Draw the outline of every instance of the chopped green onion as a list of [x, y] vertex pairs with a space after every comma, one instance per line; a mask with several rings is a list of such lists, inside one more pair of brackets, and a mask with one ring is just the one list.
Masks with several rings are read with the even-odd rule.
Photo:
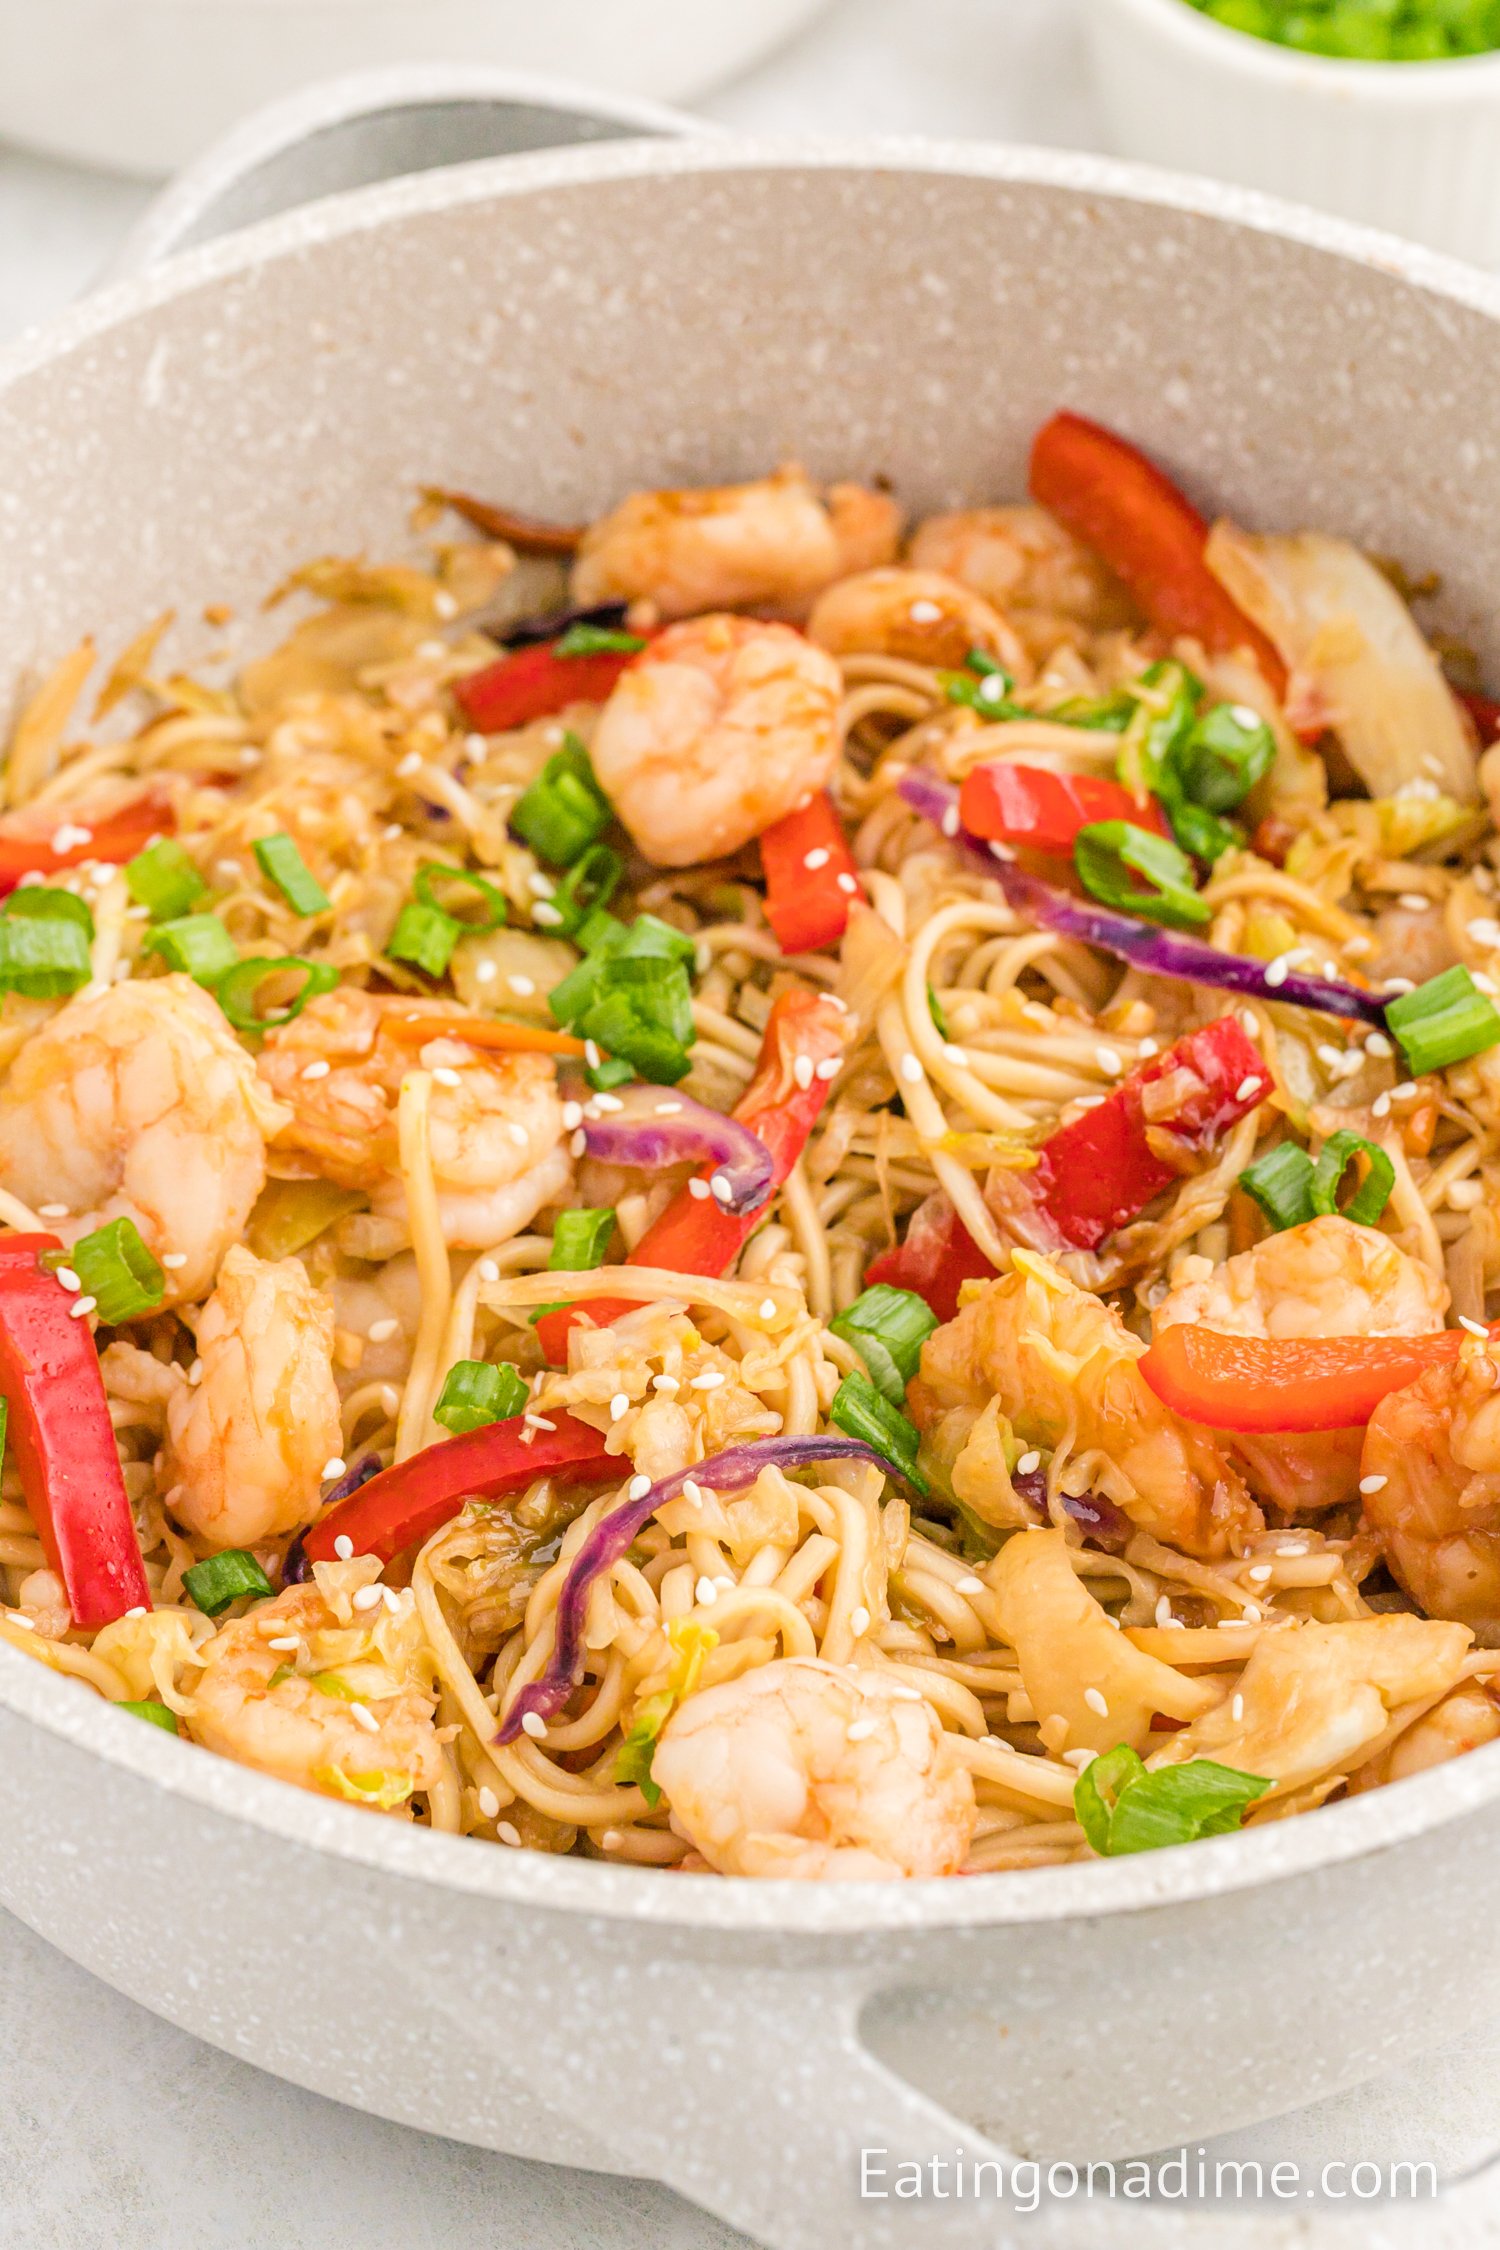
[[674, 1690], [667, 1688], [644, 1700], [638, 1707], [631, 1726], [615, 1756], [613, 1779], [622, 1786], [638, 1785], [648, 1805], [654, 1810], [663, 1793], [652, 1777], [652, 1763], [658, 1738], [677, 1701]]
[[1269, 1150], [1238, 1176], [1238, 1186], [1256, 1203], [1276, 1232], [1301, 1224], [1317, 1215], [1312, 1200], [1314, 1166], [1307, 1152], [1292, 1142], [1284, 1142]]
[[[1176, 844], [1126, 821], [1090, 823], [1079, 831], [1075, 843], [1075, 867], [1086, 890], [1107, 905], [1168, 926], [1189, 927], [1210, 921], [1211, 909], [1194, 890], [1191, 863]], [[1145, 878], [1146, 889], [1131, 883], [1132, 873]]]
[[[1311, 1202], [1316, 1213], [1327, 1216], [1338, 1212], [1354, 1223], [1373, 1226], [1384, 1211], [1395, 1183], [1395, 1167], [1386, 1151], [1348, 1129], [1330, 1136], [1317, 1157], [1311, 1183]], [[1365, 1167], [1354, 1194], [1342, 1208], [1336, 1199], [1350, 1164]]]
[[277, 1665], [270, 1677], [268, 1687], [273, 1689], [288, 1679], [298, 1677], [296, 1666], [284, 1662]]
[[62, 998], [79, 990], [91, 977], [90, 947], [94, 934], [93, 916], [86, 902], [74, 893], [58, 888], [27, 886], [13, 892], [0, 911], [0, 991], [14, 991], [30, 998]]
[[1156, 794], [1165, 804], [1182, 795], [1174, 761], [1194, 723], [1203, 692], [1202, 684], [1185, 665], [1164, 659], [1153, 664], [1125, 688], [1136, 708], [1124, 732], [1117, 762], [1117, 777], [1134, 792]]
[[413, 1795], [414, 1779], [409, 1773], [378, 1770], [347, 1773], [336, 1765], [316, 1769], [315, 1779], [349, 1802], [389, 1812]]
[[435, 979], [444, 975], [464, 931], [463, 925], [445, 911], [416, 901], [408, 901], [402, 908], [386, 948], [388, 958], [409, 962]]
[[610, 803], [598, 786], [585, 746], [569, 732], [560, 751], [553, 755], [511, 811], [511, 825], [539, 856], [553, 865], [568, 866], [601, 837], [613, 817]]
[[928, 1005], [930, 1017], [940, 1037], [946, 1042], [951, 1041], [951, 1030], [935, 989], [929, 981], [927, 988]]
[[557, 918], [556, 926], [568, 935], [579, 935], [594, 914], [602, 912], [623, 876], [624, 864], [619, 854], [606, 845], [599, 844], [590, 848], [570, 867], [548, 902]]
[[614, 1209], [579, 1209], [564, 1210], [557, 1215], [548, 1266], [551, 1271], [580, 1271], [592, 1269], [603, 1263], [608, 1245], [617, 1223]]
[[1030, 715], [1020, 711], [1010, 700], [1014, 685], [1012, 677], [997, 663], [980, 650], [970, 650], [965, 661], [966, 667], [963, 671], [938, 670], [937, 677], [947, 701], [973, 709], [981, 716], [992, 718]]
[[1242, 841], [1241, 833], [1232, 825], [1213, 813], [1183, 797], [1162, 800], [1176, 843], [1189, 855], [1212, 865], [1231, 847]]
[[[494, 884], [473, 870], [445, 863], [428, 861], [419, 866], [413, 884], [415, 902], [459, 923], [461, 930], [470, 934], [484, 934], [505, 924], [508, 916], [507, 899]], [[482, 915], [463, 915], [443, 903], [433, 887], [440, 881], [455, 883], [476, 893], [483, 909]]]
[[1500, 1042], [1500, 1014], [1489, 999], [1477, 989], [1467, 967], [1455, 966], [1387, 1004], [1386, 1025], [1397, 1041], [1413, 1076], [1440, 1070], [1478, 1054]]
[[636, 1077], [635, 1066], [621, 1057], [606, 1057], [596, 1066], [586, 1066], [584, 1075], [591, 1088], [596, 1091], [608, 1091], [622, 1084], [633, 1081]]
[[184, 1586], [195, 1605], [206, 1615], [217, 1616], [233, 1602], [246, 1595], [261, 1598], [272, 1596], [273, 1589], [261, 1566], [249, 1552], [228, 1549], [188, 1568], [183, 1575]]
[[208, 888], [189, 854], [177, 839], [164, 836], [145, 848], [125, 865], [123, 872], [130, 895], [139, 904], [146, 906], [153, 921], [171, 920], [186, 914]]
[[[330, 964], [290, 955], [278, 958], [256, 957], [239, 963], [219, 981], [215, 994], [226, 1017], [238, 1031], [254, 1034], [295, 1019], [310, 999], [336, 989], [340, 972]], [[305, 981], [289, 1003], [260, 1010], [257, 1003], [261, 986], [271, 978], [293, 972], [301, 973]]]
[[1050, 723], [1058, 723], [1092, 731], [1125, 732], [1139, 707], [1135, 698], [1122, 688], [1103, 698], [1073, 697], [1040, 715]]
[[328, 1697], [351, 1702], [360, 1700], [359, 1692], [336, 1670], [309, 1675], [310, 1685]]
[[99, 1320], [106, 1325], [117, 1325], [157, 1309], [165, 1293], [165, 1274], [129, 1217], [122, 1217], [75, 1241], [64, 1260], [78, 1278], [82, 1295], [95, 1298]]
[[985, 678], [999, 678], [1004, 684], [1004, 692], [1008, 695], [1014, 686], [1014, 679], [996, 659], [987, 652], [977, 647], [971, 647], [965, 655], [965, 668]]
[[121, 1700], [115, 1707], [174, 1735], [181, 1734], [177, 1717], [167, 1706], [157, 1700]]
[[623, 630], [597, 626], [583, 621], [571, 626], [552, 646], [552, 655], [564, 658], [582, 657], [609, 653], [636, 654], [647, 645], [645, 637]]
[[296, 843], [290, 835], [283, 832], [255, 841], [252, 848], [262, 872], [280, 891], [293, 912], [306, 919], [330, 909], [331, 900], [307, 867]]
[[940, 1323], [923, 1300], [912, 1292], [880, 1284], [867, 1289], [846, 1311], [829, 1323], [831, 1332], [850, 1344], [861, 1356], [877, 1389], [896, 1408], [904, 1407], [907, 1386], [917, 1369], [923, 1343]]
[[919, 1437], [915, 1426], [889, 1402], [867, 1377], [852, 1373], [842, 1379], [829, 1410], [829, 1419], [846, 1434], [867, 1443], [894, 1465], [919, 1492], [926, 1494], [930, 1488], [917, 1465]]
[[143, 954], [157, 953], [170, 969], [187, 975], [206, 988], [212, 987], [239, 962], [238, 947], [224, 923], [214, 913], [200, 913], [157, 923], [140, 948]]
[[695, 1038], [688, 967], [696, 953], [693, 939], [647, 913], [628, 926], [596, 910], [577, 932], [579, 942], [590, 940], [584, 959], [548, 996], [555, 1019], [632, 1066], [642, 1076], [659, 1083], [675, 1083], [688, 1069], [687, 1051]]
[[1233, 811], [1268, 772], [1276, 759], [1275, 737], [1269, 725], [1247, 706], [1221, 704], [1208, 711], [1192, 728], [1175, 759], [1183, 794], [1192, 802], [1212, 813]]
[[577, 930], [571, 933], [574, 943], [585, 954], [600, 950], [610, 951], [624, 938], [627, 926], [610, 913], [596, 907], [590, 911]]
[[515, 1367], [507, 1363], [495, 1365], [481, 1361], [466, 1360], [455, 1363], [448, 1373], [433, 1412], [433, 1418], [452, 1433], [459, 1434], [514, 1417], [524, 1409], [529, 1395], [528, 1386]]
[[1201, 1758], [1150, 1771], [1134, 1749], [1122, 1744], [1090, 1762], [1079, 1777], [1073, 1794], [1076, 1816], [1092, 1849], [1102, 1856], [1118, 1856], [1237, 1831], [1248, 1806], [1272, 1787], [1272, 1782]]

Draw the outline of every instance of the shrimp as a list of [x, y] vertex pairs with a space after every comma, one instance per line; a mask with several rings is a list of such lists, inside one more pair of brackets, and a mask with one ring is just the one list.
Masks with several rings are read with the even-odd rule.
[[[1287, 1340], [1315, 1337], [1431, 1334], [1442, 1328], [1448, 1289], [1425, 1267], [1376, 1230], [1330, 1214], [1277, 1233], [1204, 1275], [1179, 1282], [1153, 1314], [1154, 1332], [1186, 1323], [1225, 1333]], [[1294, 1513], [1324, 1509], [1355, 1497], [1364, 1432], [1354, 1429], [1281, 1437], [1224, 1439], [1225, 1447], [1258, 1493]]]
[[198, 1382], [178, 1385], [167, 1402], [166, 1505], [182, 1524], [215, 1549], [252, 1546], [300, 1529], [317, 1513], [326, 1463], [341, 1451], [340, 1403], [332, 1366], [333, 1310], [294, 1257], [272, 1264], [232, 1245], [197, 1324]]
[[1025, 648], [1003, 616], [978, 593], [939, 572], [885, 566], [835, 581], [817, 600], [807, 624], [808, 637], [837, 656], [858, 653], [886, 654], [920, 664], [960, 669], [976, 647], [1024, 679], [1032, 668]]
[[810, 1880], [885, 1880], [954, 1874], [966, 1858], [977, 1814], [969, 1771], [945, 1756], [941, 1725], [925, 1701], [901, 1699], [881, 1674], [840, 1669], [818, 1658], [791, 1658], [774, 1662], [687, 1698], [665, 1726], [651, 1768], [671, 1807], [673, 1824], [719, 1873]]
[[731, 854], [828, 784], [837, 763], [841, 672], [832, 657], [787, 626], [714, 614], [672, 627], [657, 637], [619, 681], [599, 717], [590, 748], [596, 776], [644, 856], [658, 866], [685, 867]]
[[1414, 1775], [1500, 1738], [1500, 1707], [1490, 1685], [1477, 1679], [1465, 1681], [1397, 1738], [1388, 1749], [1371, 1760], [1350, 1778], [1350, 1795]]
[[198, 1652], [204, 1667], [186, 1713], [189, 1732], [202, 1746], [304, 1788], [390, 1812], [404, 1807], [411, 1795], [439, 1785], [444, 1759], [433, 1728], [434, 1700], [419, 1672], [420, 1629], [409, 1588], [369, 1609], [353, 1610], [353, 1597], [380, 1577], [373, 1557], [346, 1564], [315, 1566], [315, 1583], [294, 1587], [219, 1630]]
[[[984, 1286], [952, 1321], [935, 1331], [923, 1347], [920, 1374], [907, 1396], [918, 1428], [931, 1435], [949, 1413], [987, 1408], [992, 1400], [1009, 1421], [1016, 1445], [1051, 1451], [1050, 1480], [1055, 1486], [1066, 1461], [1146, 1532], [1195, 1556], [1218, 1557], [1263, 1527], [1261, 1516], [1217, 1439], [1175, 1416], [1150, 1390], [1136, 1365], [1144, 1350], [1113, 1308], [1069, 1281], [1040, 1256], [1016, 1250], [1011, 1273]], [[966, 1473], [962, 1450], [953, 1468], [956, 1482]], [[983, 1415], [973, 1428], [979, 1441], [985, 1428]]]
[[240, 1238], [266, 1177], [266, 1139], [287, 1117], [210, 996], [182, 974], [79, 994], [26, 1043], [0, 1091], [0, 1184], [30, 1204], [65, 1205], [69, 1216], [50, 1221], [66, 1244], [123, 1215], [134, 1222], [147, 1246], [167, 1264], [165, 1305], [196, 1301], [210, 1289], [225, 1251]]
[[399, 1161], [397, 1107], [402, 1079], [417, 1061], [436, 1072], [429, 1110], [429, 1141], [445, 1237], [451, 1248], [490, 1248], [514, 1236], [545, 1206], [565, 1195], [572, 1177], [553, 1062], [544, 1054], [482, 1055], [458, 1040], [436, 1038], [417, 1050], [388, 1034], [390, 1014], [420, 1014], [420, 1005], [345, 987], [314, 999], [292, 1022], [268, 1032], [258, 1064], [264, 1085], [287, 1104], [288, 1120], [276, 1137], [276, 1149], [309, 1158], [320, 1173], [342, 1186], [370, 1194], [374, 1211], [399, 1234], [407, 1217]]
[[1454, 1360], [1426, 1371], [1417, 1381], [1385, 1397], [1372, 1416], [1365, 1435], [1360, 1467], [1367, 1523], [1380, 1538], [1390, 1570], [1414, 1602], [1429, 1615], [1465, 1622], [1484, 1646], [1500, 1646], [1500, 1342], [1466, 1338]]
[[571, 575], [571, 599], [583, 607], [613, 600], [647, 600], [668, 620], [715, 610], [754, 607], [800, 617], [823, 587], [845, 572], [889, 561], [897, 550], [901, 520], [899, 509], [885, 495], [854, 485], [835, 485], [824, 500], [800, 467], [788, 464], [771, 477], [736, 485], [634, 493], [584, 534]]
[[1024, 505], [987, 507], [929, 518], [919, 526], [909, 544], [908, 559], [913, 568], [944, 573], [966, 584], [1005, 615], [1039, 661], [1063, 641], [1129, 626], [1137, 617], [1128, 592], [1104, 564], [1043, 509]]

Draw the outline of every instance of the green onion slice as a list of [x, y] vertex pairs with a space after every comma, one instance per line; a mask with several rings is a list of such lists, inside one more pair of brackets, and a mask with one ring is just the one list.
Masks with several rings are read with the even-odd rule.
[[[240, 1032], [254, 1034], [293, 1020], [312, 998], [336, 989], [340, 973], [331, 964], [294, 956], [276, 958], [257, 957], [237, 963], [217, 985], [215, 994], [227, 1019]], [[292, 1000], [279, 1006], [259, 1007], [260, 988], [273, 978], [299, 972], [304, 980]]]
[[[1386, 1151], [1348, 1129], [1330, 1136], [1316, 1160], [1309, 1189], [1314, 1211], [1323, 1216], [1338, 1213], [1355, 1223], [1374, 1226], [1384, 1211], [1395, 1183], [1395, 1167]], [[1343, 1206], [1338, 1203], [1338, 1194], [1349, 1166], [1364, 1167], [1354, 1193]]]
[[1136, 1751], [1122, 1744], [1092, 1761], [1080, 1775], [1074, 1791], [1075, 1813], [1093, 1850], [1103, 1856], [1118, 1856], [1232, 1832], [1240, 1827], [1246, 1808], [1270, 1788], [1272, 1782], [1201, 1758], [1149, 1772]]
[[581, 657], [609, 653], [636, 654], [647, 645], [644, 637], [624, 630], [602, 627], [579, 621], [573, 625], [552, 644], [553, 656], [565, 658]]
[[867, 1377], [852, 1373], [842, 1379], [830, 1408], [829, 1419], [847, 1435], [865, 1442], [890, 1461], [917, 1490], [925, 1494], [930, 1489], [917, 1464], [919, 1437], [915, 1426], [889, 1402]]
[[391, 959], [408, 962], [435, 979], [445, 975], [457, 945], [464, 934], [464, 925], [444, 910], [413, 900], [403, 906], [386, 948], [387, 954]]
[[212, 1556], [184, 1571], [183, 1583], [192, 1601], [206, 1615], [217, 1616], [235, 1600], [247, 1595], [262, 1598], [272, 1596], [273, 1589], [261, 1566], [250, 1553], [240, 1550], [229, 1550]]
[[927, 988], [928, 1008], [931, 1019], [940, 1037], [946, 1042], [951, 1041], [952, 1034], [944, 1011], [935, 988], [929, 982]]
[[907, 1385], [917, 1370], [924, 1341], [940, 1324], [923, 1299], [911, 1292], [882, 1284], [867, 1289], [847, 1310], [829, 1323], [831, 1332], [852, 1346], [864, 1361], [874, 1385], [891, 1405], [899, 1409], [904, 1406]]
[[86, 902], [76, 894], [60, 888], [29, 886], [14, 891], [0, 910], [0, 991], [14, 991], [30, 998], [62, 998], [77, 991], [91, 979], [90, 947], [94, 934], [93, 916]]
[[306, 865], [294, 838], [282, 832], [253, 842], [254, 855], [264, 874], [280, 891], [293, 912], [306, 919], [331, 909], [331, 900]]
[[1468, 969], [1460, 965], [1449, 969], [1389, 1003], [1385, 1012], [1387, 1027], [1398, 1042], [1410, 1072], [1415, 1076], [1443, 1069], [1500, 1044], [1500, 1015], [1489, 998], [1478, 990]]
[[1215, 814], [1234, 810], [1269, 771], [1276, 758], [1275, 738], [1267, 722], [1247, 706], [1223, 704], [1214, 707], [1195, 723], [1177, 755], [1176, 764], [1183, 792], [1189, 800]]
[[455, 1435], [511, 1418], [523, 1410], [529, 1396], [529, 1387], [513, 1365], [469, 1360], [457, 1362], [448, 1372], [432, 1417]]
[[158, 1701], [148, 1700], [121, 1700], [115, 1707], [174, 1735], [181, 1734], [177, 1717], [167, 1706]]
[[206, 892], [208, 887], [187, 851], [177, 839], [163, 836], [126, 863], [123, 872], [130, 895], [139, 904], [146, 906], [153, 921], [170, 920], [185, 915]]
[[644, 1700], [638, 1707], [630, 1729], [623, 1739], [614, 1761], [613, 1778], [619, 1785], [638, 1785], [648, 1805], [654, 1809], [661, 1799], [661, 1789], [652, 1776], [652, 1762], [658, 1738], [678, 1699], [669, 1687]]
[[[494, 884], [473, 870], [441, 862], [424, 862], [418, 868], [413, 885], [415, 900], [423, 906], [458, 922], [466, 934], [482, 934], [499, 927], [507, 921], [508, 905], [505, 896]], [[460, 914], [435, 894], [435, 885], [441, 882], [453, 883], [476, 893], [482, 910], [479, 914]]]
[[[1187, 928], [1210, 921], [1212, 911], [1194, 889], [1191, 863], [1176, 844], [1126, 821], [1093, 823], [1079, 830], [1075, 843], [1075, 865], [1084, 887], [1104, 904], [1168, 926]], [[1131, 881], [1133, 875], [1144, 878], [1144, 888]]]
[[1280, 1231], [1304, 1223], [1317, 1215], [1312, 1196], [1314, 1166], [1306, 1151], [1288, 1140], [1267, 1151], [1239, 1175], [1237, 1185], [1257, 1204], [1274, 1230]]
[[578, 1209], [563, 1210], [557, 1215], [548, 1265], [552, 1271], [584, 1271], [602, 1265], [616, 1222], [614, 1209]]
[[78, 1278], [82, 1295], [95, 1298], [100, 1322], [114, 1326], [157, 1310], [165, 1294], [165, 1273], [129, 1218], [122, 1217], [78, 1239], [58, 1263], [65, 1263]]
[[623, 876], [624, 864], [619, 854], [606, 845], [599, 844], [590, 848], [575, 862], [555, 889], [549, 903], [558, 919], [556, 926], [569, 935], [579, 934], [592, 916], [605, 908]]
[[596, 1091], [609, 1091], [622, 1084], [635, 1081], [636, 1071], [633, 1064], [621, 1057], [606, 1057], [596, 1066], [586, 1065], [584, 1075], [590, 1087]]
[[513, 808], [510, 825], [541, 858], [554, 865], [570, 866], [588, 847], [598, 841], [613, 817], [610, 803], [597, 784], [585, 747], [574, 734], [567, 734], [562, 749], [553, 755]]
[[214, 913], [200, 913], [158, 923], [145, 939], [141, 948], [142, 954], [157, 954], [170, 969], [187, 975], [206, 988], [212, 988], [239, 961], [238, 947], [224, 923]]

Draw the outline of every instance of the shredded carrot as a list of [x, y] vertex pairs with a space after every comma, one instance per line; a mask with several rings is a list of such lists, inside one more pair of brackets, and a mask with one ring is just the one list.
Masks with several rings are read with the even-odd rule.
[[534, 1052], [583, 1057], [586, 1044], [572, 1035], [538, 1026], [534, 1027], [490, 1019], [432, 1013], [389, 1018], [385, 1027], [394, 1037], [406, 1043], [419, 1044], [438, 1038], [451, 1038], [481, 1048], [505, 1052]]

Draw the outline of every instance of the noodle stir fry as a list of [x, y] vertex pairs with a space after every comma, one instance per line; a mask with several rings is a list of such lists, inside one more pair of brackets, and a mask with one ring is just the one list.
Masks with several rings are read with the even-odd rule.
[[1123, 439], [1064, 413], [1037, 436], [1029, 499], [906, 524], [886, 492], [778, 474], [721, 490], [634, 494], [589, 528], [539, 525], [459, 494], [426, 497], [419, 563], [319, 560], [279, 591], [296, 619], [270, 654], [183, 677], [162, 663], [170, 618], [141, 633], [82, 715], [95, 649], [75, 651], [22, 710], [0, 784], [1, 1639], [150, 1722], [305, 1789], [493, 1844], [725, 1876], [891, 1879], [1037, 1867], [1192, 1840], [1310, 1810], [1500, 1738], [1500, 1198], [1500, 712], [1446, 680], [1397, 573], [1333, 536], [1212, 527]]

